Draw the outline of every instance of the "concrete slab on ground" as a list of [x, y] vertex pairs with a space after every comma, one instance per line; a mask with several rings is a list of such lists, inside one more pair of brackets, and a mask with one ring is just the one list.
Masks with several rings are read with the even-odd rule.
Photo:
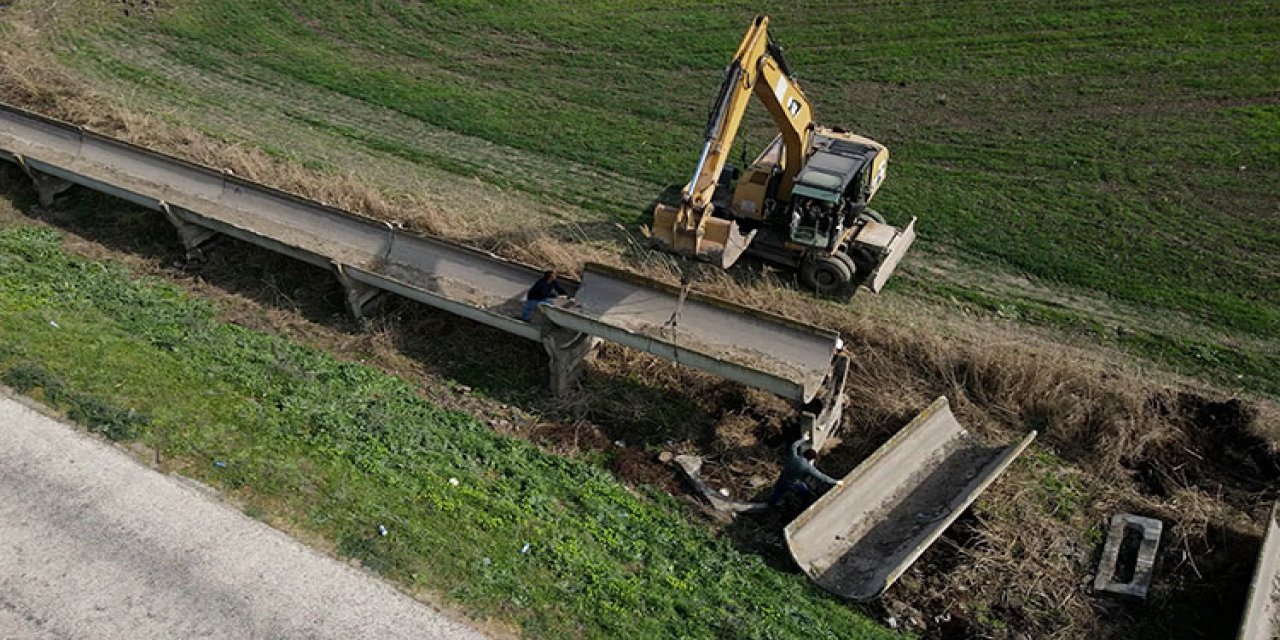
[[1249, 599], [1246, 605], [1239, 636], [1240, 640], [1273, 640], [1280, 637], [1280, 500], [1273, 505], [1267, 524], [1262, 545], [1251, 586]]

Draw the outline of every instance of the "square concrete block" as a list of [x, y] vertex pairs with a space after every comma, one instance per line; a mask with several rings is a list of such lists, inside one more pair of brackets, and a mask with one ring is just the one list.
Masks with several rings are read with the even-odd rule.
[[[1123, 513], [1113, 515], [1094, 582], [1094, 591], [1145, 599], [1152, 581], [1154, 564], [1162, 530], [1162, 522], [1156, 519]], [[1128, 552], [1122, 559], [1126, 537], [1131, 543], [1137, 542], [1136, 554], [1131, 556]]]

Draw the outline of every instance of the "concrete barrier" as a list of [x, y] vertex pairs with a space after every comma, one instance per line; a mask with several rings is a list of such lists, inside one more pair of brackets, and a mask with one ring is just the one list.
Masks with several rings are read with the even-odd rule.
[[600, 265], [589, 265], [584, 271], [576, 307], [547, 309], [548, 315], [555, 323], [768, 391], [801, 404], [814, 399], [832, 369], [833, 361], [842, 346], [838, 334], [728, 302], [685, 291]]
[[855, 600], [871, 600], [881, 595], [1008, 466], [1035, 439], [1034, 431], [1012, 446], [989, 446], [978, 441], [958, 424], [945, 397], [941, 397], [843, 479], [844, 486], [831, 489], [785, 528], [785, 537], [795, 562], [819, 585], [836, 595]]
[[[548, 330], [564, 331], [519, 319], [524, 294], [542, 272], [538, 269], [444, 240], [406, 232], [391, 225], [101, 135], [7, 105], [0, 105], [0, 158], [19, 163], [38, 186], [42, 202], [74, 183], [162, 212], [177, 229], [190, 255], [216, 234], [227, 235], [333, 271], [347, 292], [347, 307], [358, 316], [380, 291], [389, 291], [543, 344], [552, 353], [558, 388], [566, 388], [566, 377], [591, 350], [571, 335], [548, 338]], [[564, 329], [611, 340], [779, 394], [800, 404], [812, 400], [827, 378], [840, 341], [836, 334], [704, 296], [677, 291], [660, 283], [600, 268], [588, 271], [582, 284], [564, 283], [582, 302], [579, 311], [550, 310], [545, 316]], [[663, 323], [674, 316], [679, 322], [664, 335]]]
[[1276, 501], [1272, 507], [1250, 589], [1250, 593], [1245, 608], [1238, 640], [1274, 640], [1280, 637], [1280, 501]]

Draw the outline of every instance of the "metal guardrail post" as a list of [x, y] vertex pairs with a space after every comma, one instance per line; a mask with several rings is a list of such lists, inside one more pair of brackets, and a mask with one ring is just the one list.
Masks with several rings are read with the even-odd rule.
[[168, 202], [159, 201], [160, 211], [176, 230], [186, 251], [186, 257], [190, 260], [200, 255], [202, 251], [210, 242], [219, 236], [215, 231], [188, 222], [180, 218]]
[[[834, 358], [830, 374], [824, 382], [824, 387], [815, 401], [819, 406], [802, 408], [800, 415], [801, 433], [808, 438], [811, 447], [818, 451], [822, 451], [829, 440], [840, 427], [845, 403], [845, 395], [844, 391], [850, 362], [849, 356], [842, 352]], [[816, 408], [816, 412], [809, 409]]]

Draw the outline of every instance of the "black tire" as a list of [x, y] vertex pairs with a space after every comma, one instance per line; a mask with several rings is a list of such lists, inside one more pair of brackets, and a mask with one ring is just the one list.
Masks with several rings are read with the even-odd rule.
[[806, 257], [801, 266], [800, 278], [803, 285], [824, 296], [845, 296], [852, 289], [856, 268], [851, 258], [841, 252], [832, 254], [812, 254]]
[[879, 266], [879, 261], [877, 256], [869, 249], [863, 246], [854, 246], [848, 248], [846, 254], [855, 265], [856, 273], [861, 278], [865, 278]]
[[885, 218], [878, 212], [868, 207], [862, 213], [862, 215], [878, 223], [882, 224], [886, 224]]
[[849, 283], [840, 295], [844, 297], [851, 297], [873, 269], [866, 268], [858, 263], [856, 257], [842, 250], [833, 255], [835, 257], [845, 263], [852, 275]]
[[850, 295], [863, 285], [879, 266], [879, 261], [866, 247], [849, 247], [847, 252], [841, 253], [854, 264], [854, 275], [850, 288]]

